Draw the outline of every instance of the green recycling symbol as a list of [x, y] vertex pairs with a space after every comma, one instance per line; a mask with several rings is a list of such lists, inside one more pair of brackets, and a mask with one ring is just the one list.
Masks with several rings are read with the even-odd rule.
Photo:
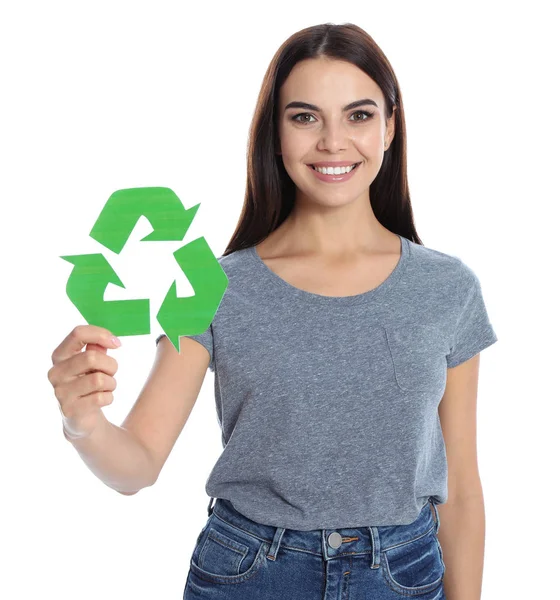
[[[186, 210], [179, 198], [169, 187], [147, 187], [118, 190], [110, 196], [89, 235], [109, 250], [119, 254], [124, 247], [141, 216], [146, 216], [154, 231], [140, 241], [182, 241], [198, 210], [200, 203]], [[172, 283], [157, 314], [157, 320], [179, 353], [181, 335], [199, 335], [208, 329], [217, 311], [228, 285], [227, 277], [204, 237], [199, 237], [176, 250], [173, 255], [196, 293], [192, 297], [177, 297], [176, 280]], [[66, 286], [67, 295], [88, 323], [109, 329], [117, 337], [150, 334], [150, 299], [104, 301], [104, 292], [109, 283], [126, 288], [103, 254], [85, 254], [60, 257], [74, 265]]]

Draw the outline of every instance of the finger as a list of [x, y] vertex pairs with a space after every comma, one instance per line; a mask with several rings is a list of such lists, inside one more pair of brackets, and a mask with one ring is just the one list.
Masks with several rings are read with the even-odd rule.
[[116, 380], [105, 374], [100, 372], [96, 372], [73, 381], [62, 383], [56, 386], [55, 393], [57, 399], [64, 410], [65, 415], [68, 416], [70, 407], [74, 407], [72, 410], [81, 412], [82, 408], [87, 407], [83, 400], [99, 393], [106, 392], [113, 392], [116, 388]]
[[114, 376], [118, 369], [118, 364], [115, 358], [104, 353], [94, 350], [87, 350], [71, 357], [51, 368], [49, 372], [49, 379], [52, 385], [56, 387], [65, 384], [69, 384], [78, 378], [82, 378], [86, 375], [97, 372], [102, 372], [110, 376]]
[[[107, 352], [107, 348], [101, 345], [94, 343], [88, 343], [85, 348], [85, 352], [92, 351], [90, 350], [96, 351], [100, 353], [106, 354]], [[94, 368], [92, 369], [84, 372], [86, 373], [90, 373], [95, 371], [96, 369]]]
[[112, 341], [113, 336], [112, 332], [104, 328], [92, 325], [78, 325], [72, 330], [55, 350], [52, 355], [53, 366], [62, 361], [81, 351], [84, 346], [90, 343], [98, 345], [104, 348], [111, 348], [113, 349], [119, 346]]

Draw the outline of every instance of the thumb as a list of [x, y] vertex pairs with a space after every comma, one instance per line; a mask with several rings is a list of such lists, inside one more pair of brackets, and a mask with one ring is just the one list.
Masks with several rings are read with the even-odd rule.
[[89, 350], [93, 350], [102, 352], [106, 354], [107, 352], [107, 348], [98, 344], [94, 343], [88, 343], [86, 346], [85, 350], [87, 351]]

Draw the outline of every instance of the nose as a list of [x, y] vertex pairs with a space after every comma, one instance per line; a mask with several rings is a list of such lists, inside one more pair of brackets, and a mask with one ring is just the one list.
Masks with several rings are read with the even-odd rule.
[[323, 150], [327, 150], [331, 152], [338, 152], [347, 148], [349, 143], [348, 136], [348, 132], [345, 126], [338, 122], [332, 122], [331, 124], [325, 125], [320, 134], [318, 149]]

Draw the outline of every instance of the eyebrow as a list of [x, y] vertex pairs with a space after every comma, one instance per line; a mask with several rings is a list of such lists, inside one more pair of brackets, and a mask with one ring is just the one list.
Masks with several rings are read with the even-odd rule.
[[[299, 101], [293, 101], [286, 105], [285, 110], [292, 108], [299, 108], [317, 111], [318, 112], [322, 112], [318, 106], [312, 104]], [[373, 105], [379, 108], [377, 103], [374, 100], [367, 98], [355, 101], [347, 105], [343, 109], [343, 111], [347, 111], [360, 106], [367, 105]]]

